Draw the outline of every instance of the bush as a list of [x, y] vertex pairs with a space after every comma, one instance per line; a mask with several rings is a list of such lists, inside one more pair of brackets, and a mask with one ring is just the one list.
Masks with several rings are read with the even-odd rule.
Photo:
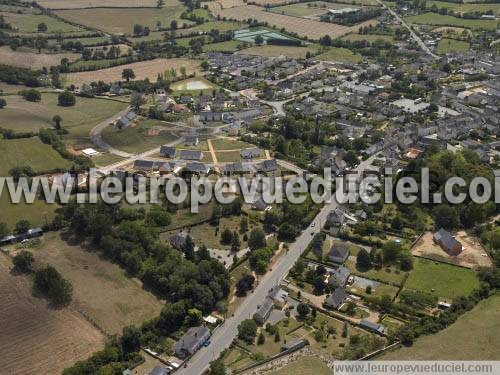
[[39, 102], [41, 99], [41, 94], [38, 90], [32, 89], [28, 89], [30, 90], [24, 90], [20, 92], [20, 95], [26, 100], [32, 102]]
[[13, 258], [13, 263], [15, 268], [20, 271], [23, 272], [28, 273], [32, 271], [32, 265], [34, 261], [34, 257], [33, 256], [30, 252], [23, 250]]
[[59, 94], [58, 99], [58, 104], [61, 106], [67, 107], [74, 106], [76, 103], [76, 99], [74, 94], [68, 91], [64, 91], [64, 92]]
[[51, 266], [47, 266], [35, 272], [34, 283], [35, 289], [47, 296], [52, 303], [58, 306], [63, 306], [67, 305], [71, 302], [73, 290], [71, 284], [61, 276], [55, 268]]

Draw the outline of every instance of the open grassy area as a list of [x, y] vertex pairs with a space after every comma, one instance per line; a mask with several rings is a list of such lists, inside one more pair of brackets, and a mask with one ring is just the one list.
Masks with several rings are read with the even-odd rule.
[[137, 279], [131, 278], [126, 275], [126, 271], [119, 266], [101, 257], [98, 253], [67, 241], [63, 239], [64, 235], [57, 232], [51, 232], [44, 235], [41, 246], [33, 251], [36, 261], [52, 265], [67, 279], [72, 283], [74, 303], [108, 333], [116, 334], [121, 332], [124, 326], [132, 324], [139, 324], [158, 315], [164, 303], [142, 288], [142, 283]]
[[235, 140], [228, 138], [218, 138], [211, 140], [211, 142], [213, 147], [216, 151], [223, 150], [236, 150], [255, 147], [255, 146], [243, 141]]
[[[293, 4], [282, 6], [270, 8], [270, 11], [274, 13], [281, 14], [298, 17], [304, 17], [323, 14], [327, 13], [328, 9], [334, 9], [333, 4], [328, 4], [328, 8], [321, 8], [320, 5], [326, 3], [320, 2], [313, 2], [311, 3], [303, 3]], [[349, 7], [349, 5], [345, 5], [342, 7]]]
[[4, 190], [0, 197], [0, 222], [6, 223], [10, 230], [13, 231], [16, 223], [21, 220], [24, 219], [28, 220], [32, 226], [42, 226], [50, 223], [53, 219], [59, 206], [56, 204], [48, 204], [41, 200], [35, 200], [33, 204], [28, 204], [23, 200], [18, 204], [14, 204], [11, 202], [6, 190]]
[[238, 50], [237, 46], [241, 44], [241, 42], [235, 40], [231, 40], [231, 41], [218, 42], [218, 43], [205, 44], [203, 47], [203, 51], [206, 52], [233, 52]]
[[202, 24], [191, 27], [187, 29], [178, 30], [177, 33], [179, 35], [183, 35], [190, 34], [194, 32], [207, 32], [213, 30], [219, 30], [220, 33], [228, 31], [235, 30], [247, 27], [245, 23], [240, 22], [228, 21], [209, 21], [211, 22], [206, 22]]
[[363, 41], [374, 42], [380, 40], [388, 42], [393, 42], [394, 40], [393, 36], [389, 35], [384, 35], [368, 34], [364, 35], [353, 33], [341, 37], [341, 39], [346, 40], [348, 40], [352, 42], [357, 41]]
[[38, 137], [7, 140], [0, 140], [0, 152], [2, 156], [0, 159], [0, 176], [8, 176], [10, 169], [19, 166], [30, 166], [35, 172], [43, 172], [52, 170], [58, 168], [70, 168], [71, 162], [63, 158], [49, 145], [42, 143]]
[[331, 374], [331, 371], [326, 364], [326, 363], [317, 357], [304, 356], [297, 360], [287, 365], [274, 373], [274, 374], [279, 375], [327, 375]]
[[495, 30], [497, 26], [497, 21], [495, 20], [467, 19], [459, 18], [447, 15], [443, 15], [429, 12], [430, 13], [425, 13], [414, 16], [408, 17], [405, 19], [410, 23], [431, 25], [444, 26], [454, 26], [468, 28], [476, 30]]
[[0, 333], [0, 344], [2, 348], [0, 353], [1, 373], [6, 374], [61, 374], [63, 370], [78, 361], [87, 359], [91, 354], [103, 348], [106, 338], [82, 316], [72, 308], [54, 309], [48, 304], [46, 299], [34, 297], [32, 290], [32, 279], [27, 276], [12, 273], [12, 260], [4, 254], [0, 254], [0, 319], [2, 326]]
[[454, 53], [461, 53], [469, 51], [470, 45], [468, 42], [451, 39], [446, 38], [442, 38], [439, 42], [435, 51], [439, 54]]
[[94, 162], [96, 166], [105, 166], [119, 162], [125, 159], [121, 157], [113, 154], [107, 153], [103, 153], [96, 156], [92, 157], [92, 161]]
[[70, 132], [64, 136], [66, 141], [73, 144], [90, 142], [88, 136], [91, 129], [100, 122], [112, 116], [125, 108], [127, 104], [112, 100], [89, 98], [77, 97], [75, 106], [69, 107], [61, 107], [57, 105], [58, 95], [51, 93], [43, 93], [42, 98], [40, 102], [29, 102], [18, 96], [10, 96], [6, 98], [7, 102], [7, 106], [3, 109], [0, 118], [0, 127], [13, 130], [19, 132], [32, 131], [36, 131], [41, 128], [49, 128], [53, 126], [52, 120], [53, 116], [57, 114], [63, 118], [62, 126]]
[[305, 58], [307, 53], [316, 53], [318, 50], [318, 48], [314, 46], [286, 46], [266, 45], [261, 46], [255, 46], [242, 50], [241, 53], [252, 55], [265, 56], [279, 56], [283, 55], [292, 58]]
[[354, 53], [348, 49], [344, 48], [338, 48], [332, 47], [326, 51], [314, 57], [315, 59], [325, 61], [336, 61], [356, 63], [361, 61], [364, 58], [360, 55]]
[[472, 270], [443, 263], [436, 262], [420, 258], [414, 258], [413, 268], [405, 284], [406, 288], [418, 290], [444, 298], [451, 299], [461, 296], [468, 296], [474, 289], [479, 287], [479, 281], [476, 273]]
[[27, 48], [18, 48], [15, 52], [8, 46], [4, 46], [0, 48], [0, 60], [2, 64], [25, 68], [38, 69], [46, 68], [48, 69], [52, 66], [56, 66], [60, 64], [61, 59], [67, 58], [71, 63], [82, 56], [75, 53], [39, 53], [35, 50]]
[[359, 270], [356, 266], [356, 260], [347, 259], [346, 266], [352, 273], [360, 276], [366, 278], [391, 284], [400, 285], [403, 281], [407, 273], [399, 270], [400, 269], [396, 266], [381, 267], [380, 269], [372, 268], [366, 271], [364, 270]]
[[164, 26], [169, 26], [172, 20], [177, 20], [180, 26], [185, 23], [190, 24], [190, 21], [180, 19], [180, 15], [187, 9], [182, 5], [177, 5], [161, 8], [100, 8], [80, 9], [62, 10], [54, 11], [57, 15], [69, 21], [84, 25], [91, 28], [101, 30], [109, 33], [126, 34], [132, 34], [134, 24], [140, 24], [148, 27], [152, 30], [156, 29], [158, 21]]
[[210, 92], [218, 87], [206, 79], [199, 77], [194, 77], [196, 78], [191, 78], [175, 82], [170, 87], [176, 95], [187, 93], [195, 93], [199, 94], [200, 90], [207, 93]]
[[[170, 132], [168, 127], [163, 126], [161, 122], [153, 120], [140, 120], [137, 125], [128, 127], [124, 129], [119, 129], [113, 126], [109, 126], [103, 130], [102, 136], [104, 141], [113, 147], [131, 153], [139, 153], [168, 143], [178, 138]], [[154, 133], [148, 133], [154, 129], [164, 130], [158, 134]]]
[[15, 31], [22, 33], [34, 33], [38, 32], [38, 25], [44, 22], [47, 26], [47, 33], [66, 33], [84, 30], [78, 26], [74, 26], [58, 19], [47, 15], [37, 14], [23, 14], [2, 12], [0, 14], [4, 16], [7, 23], [11, 25]]
[[472, 310], [467, 312], [448, 328], [433, 335], [418, 338], [411, 347], [406, 347], [390, 352], [376, 359], [384, 360], [500, 360], [500, 353], [498, 349], [500, 345], [500, 326], [498, 322], [498, 313], [500, 309], [500, 295], [496, 294], [487, 299], [482, 301]]
[[426, 2], [426, 7], [429, 8], [433, 7], [435, 4], [439, 9], [442, 8], [450, 9], [456, 12], [462, 13], [473, 12], [486, 12], [491, 10], [498, 15], [500, 14], [500, 4], [496, 3], [469, 3], [465, 4], [441, 1], [430, 0]]

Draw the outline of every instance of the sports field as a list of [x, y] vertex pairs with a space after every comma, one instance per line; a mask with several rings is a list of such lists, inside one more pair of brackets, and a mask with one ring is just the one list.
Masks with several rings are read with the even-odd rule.
[[500, 324], [498, 324], [498, 313], [500, 309], [500, 295], [496, 294], [487, 299], [482, 301], [472, 310], [467, 312], [448, 328], [436, 334], [418, 338], [411, 347], [404, 347], [384, 355], [376, 360], [500, 360]]

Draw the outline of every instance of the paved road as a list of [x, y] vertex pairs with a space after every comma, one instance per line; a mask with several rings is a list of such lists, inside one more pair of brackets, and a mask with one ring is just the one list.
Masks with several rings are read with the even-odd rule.
[[[251, 318], [259, 305], [263, 302], [270, 289], [282, 281], [303, 252], [307, 248], [315, 233], [318, 233], [324, 224], [329, 213], [339, 205], [335, 200], [330, 203], [325, 205], [311, 223], [289, 247], [287, 253], [280, 258], [274, 266], [272, 272], [268, 272], [260, 281], [258, 285], [250, 295], [243, 301], [234, 314], [234, 316], [226, 320], [223, 325], [214, 332], [211, 339], [211, 344], [207, 347], [202, 347], [189, 361], [187, 367], [179, 370], [175, 373], [194, 375], [202, 374], [209, 366], [210, 362], [218, 358], [222, 351], [230, 345], [237, 335], [237, 327], [243, 320]], [[372, 161], [374, 156], [364, 161], [355, 169], [361, 173]]]
[[103, 141], [101, 135], [102, 131], [112, 123], [113, 123], [128, 112], [131, 109], [128, 107], [123, 110], [117, 113], [111, 117], [103, 121], [94, 127], [90, 132], [90, 139], [98, 149], [106, 151], [119, 156], [127, 158], [132, 156], [132, 154], [113, 148]]
[[405, 27], [410, 33], [413, 39], [418, 43], [422, 50], [435, 59], [439, 61], [440, 57], [434, 54], [428, 47], [406, 22], [391, 8], [386, 6], [381, 0], [377, 0], [377, 1], [380, 5], [386, 9]]

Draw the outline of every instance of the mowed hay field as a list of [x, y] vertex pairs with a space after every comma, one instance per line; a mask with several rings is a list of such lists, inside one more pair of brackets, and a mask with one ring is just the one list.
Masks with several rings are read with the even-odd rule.
[[12, 375], [43, 374], [58, 374], [75, 362], [89, 357], [92, 353], [104, 347], [104, 336], [78, 313], [69, 308], [57, 310], [49, 308], [46, 300], [33, 297], [31, 289], [32, 281], [24, 276], [14, 276], [9, 272], [13, 262], [5, 255], [0, 252], [0, 320], [1, 324], [0, 335], [0, 373]]
[[[81, 8], [114, 7], [124, 8], [141, 7], [157, 7], [157, 0], [70, 0], [72, 1], [64, 0], [40, 0], [36, 2], [44, 8], [53, 9], [77, 9]], [[167, 0], [165, 5], [177, 5], [180, 3], [176, 0]]]
[[82, 311], [108, 333], [115, 334], [120, 333], [123, 327], [132, 324], [139, 325], [145, 321], [158, 316], [164, 303], [149, 292], [143, 289], [140, 280], [127, 277], [125, 271], [119, 266], [106, 259], [102, 258], [99, 253], [84, 249], [78, 245], [73, 245], [63, 240], [59, 232], [50, 232], [45, 235], [42, 241], [42, 245], [33, 252], [36, 261], [52, 265], [67, 279], [73, 284], [73, 302], [78, 310]]
[[254, 46], [240, 51], [239, 53], [244, 54], [250, 55], [267, 56], [278, 56], [282, 55], [286, 56], [290, 58], [305, 58], [307, 53], [307, 52], [316, 53], [318, 50], [318, 48], [313, 46], [285, 46], [265, 45], [263, 46]]
[[127, 103], [124, 103], [113, 100], [77, 97], [75, 106], [71, 107], [62, 107], [57, 105], [58, 95], [53, 93], [42, 93], [42, 97], [40, 102], [29, 102], [18, 96], [6, 96], [7, 106], [0, 111], [0, 127], [13, 130], [17, 132], [32, 131], [37, 131], [41, 128], [46, 128], [53, 127], [52, 117], [57, 114], [63, 118], [62, 127], [70, 132], [63, 138], [69, 143], [89, 143], [89, 131], [99, 123], [114, 115], [127, 107]]
[[410, 23], [429, 25], [444, 26], [453, 26], [460, 27], [469, 28], [473, 30], [495, 30], [497, 26], [497, 21], [495, 20], [469, 19], [459, 18], [447, 15], [443, 15], [435, 13], [425, 13], [414, 16], [406, 17], [406, 21]]
[[31, 52], [25, 52], [20, 50], [14, 51], [8, 46], [0, 47], [0, 60], [3, 64], [25, 68], [41, 69], [45, 66], [48, 70], [52, 66], [59, 65], [62, 58], [67, 58], [70, 62], [77, 60], [80, 56], [79, 54], [71, 53], [63, 53], [51, 54]]
[[56, 214], [56, 210], [60, 207], [56, 204], [47, 204], [44, 200], [36, 199], [32, 204], [28, 204], [23, 200], [17, 204], [13, 204], [10, 199], [7, 189], [5, 187], [0, 197], [0, 222], [7, 224], [9, 230], [13, 231], [17, 222], [23, 219], [28, 220], [32, 226], [41, 226], [50, 224]]
[[39, 14], [22, 14], [6, 12], [0, 12], [5, 18], [5, 21], [13, 27], [13, 31], [24, 33], [37, 33], [39, 24], [44, 22], [47, 26], [47, 33], [66, 33], [82, 31], [82, 27], [74, 26], [51, 16]]
[[38, 137], [16, 139], [6, 140], [4, 139], [0, 140], [0, 153], [2, 156], [0, 159], [0, 176], [8, 176], [9, 170], [14, 167], [19, 166], [30, 166], [33, 170], [42, 172], [58, 168], [69, 168], [72, 163], [64, 158], [49, 145], [42, 143]]
[[243, 6], [225, 9], [220, 10], [217, 15], [235, 20], [244, 21], [250, 18], [256, 19], [261, 22], [267, 22], [268, 24], [278, 28], [285, 28], [285, 30], [292, 32], [296, 32], [299, 36], [306, 37], [316, 40], [326, 35], [330, 35], [333, 38], [352, 32], [357, 32], [360, 27], [377, 24], [377, 20], [369, 20], [352, 27], [344, 26], [302, 18], [267, 12], [262, 8], [254, 5]]
[[148, 27], [152, 30], [156, 29], [156, 25], [158, 21], [164, 26], [169, 26], [172, 20], [177, 20], [180, 26], [186, 23], [191, 25], [190, 21], [180, 19], [181, 14], [187, 9], [182, 5], [176, 5], [163, 8], [96, 8], [82, 9], [56, 10], [55, 13], [63, 19], [95, 29], [101, 30], [105, 32], [117, 34], [132, 34], [134, 24], [140, 24]]
[[487, 299], [482, 301], [472, 310], [464, 314], [453, 324], [444, 330], [435, 334], [418, 338], [411, 347], [404, 347], [377, 358], [377, 360], [500, 360], [500, 326], [499, 322], [500, 300], [500, 295], [496, 294]]
[[148, 78], [152, 81], [156, 81], [158, 74], [174, 68], [178, 74], [181, 67], [185, 67], [187, 74], [195, 73], [199, 72], [200, 61], [183, 58], [173, 58], [171, 59], [159, 58], [148, 61], [143, 61], [99, 70], [95, 71], [71, 73], [64, 76], [68, 82], [77, 85], [102, 80], [106, 82], [113, 82], [122, 80], [121, 76], [123, 69], [129, 68], [134, 71], [137, 80]]

